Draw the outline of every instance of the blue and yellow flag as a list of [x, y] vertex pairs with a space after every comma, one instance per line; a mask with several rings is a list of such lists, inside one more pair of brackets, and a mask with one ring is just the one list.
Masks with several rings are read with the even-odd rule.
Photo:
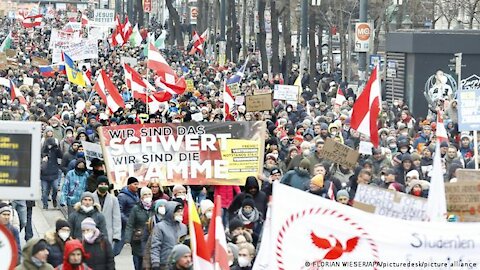
[[77, 69], [75, 66], [73, 61], [67, 54], [63, 53], [64, 60], [65, 64], [65, 68], [68, 79], [70, 82], [80, 86], [85, 87], [86, 83], [83, 76], [83, 72]]

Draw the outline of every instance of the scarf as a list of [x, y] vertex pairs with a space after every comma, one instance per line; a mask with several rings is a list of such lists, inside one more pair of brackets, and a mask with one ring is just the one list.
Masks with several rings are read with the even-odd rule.
[[237, 216], [242, 222], [245, 225], [258, 221], [260, 217], [260, 213], [259, 212], [255, 207], [249, 217], [245, 216], [241, 208], [240, 211], [239, 209]]
[[98, 237], [99, 237], [100, 233], [99, 229], [97, 228], [95, 228], [94, 235], [89, 239], [84, 238], [84, 242], [85, 241], [90, 244], [93, 244]]
[[39, 268], [43, 266], [42, 265], [45, 263], [35, 257], [32, 256], [31, 259], [32, 263]]
[[147, 203], [142, 200], [141, 202], [143, 206], [146, 210], [150, 210], [152, 205], [152, 202], [148, 203]]

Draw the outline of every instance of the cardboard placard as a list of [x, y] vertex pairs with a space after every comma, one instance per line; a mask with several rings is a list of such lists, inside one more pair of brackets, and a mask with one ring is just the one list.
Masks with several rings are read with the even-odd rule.
[[459, 217], [460, 221], [469, 222], [476, 222], [480, 221], [480, 181], [476, 180], [464, 180], [453, 183], [445, 183], [445, 190], [447, 206], [447, 212], [450, 214], [454, 214]]
[[238, 105], [243, 105], [245, 101], [245, 96], [235, 96], [235, 104]]
[[358, 150], [360, 154], [371, 155], [372, 155], [372, 150], [373, 144], [371, 142], [361, 141], [360, 140], [359, 149], [360, 150]]
[[428, 218], [427, 213], [427, 199], [410, 195], [404, 193], [369, 185], [359, 184], [354, 199], [353, 207], [372, 213], [379, 215], [407, 220], [426, 221]]
[[470, 169], [457, 169], [455, 173], [457, 180], [458, 181], [471, 180], [480, 181], [480, 170]]
[[204, 117], [203, 119], [203, 115], [200, 111], [199, 113], [196, 113], [191, 115], [192, 119], [193, 120], [199, 122], [203, 121]]
[[352, 169], [354, 169], [357, 163], [359, 157], [359, 153], [349, 147], [337, 142], [328, 137], [321, 152], [319, 153], [321, 157], [325, 158], [331, 161]]
[[16, 51], [12, 49], [7, 49], [5, 52], [7, 57], [12, 58], [16, 57]]
[[49, 65], [49, 61], [45, 59], [39, 57], [33, 56], [31, 59], [31, 66], [33, 66], [37, 67], [42, 66]]
[[272, 97], [271, 93], [269, 94], [256, 95], [250, 96], [246, 96], [246, 108], [247, 112], [263, 111], [267, 111], [271, 110], [273, 105], [272, 102]]
[[298, 86], [282, 85], [276, 84], [274, 87], [274, 99], [280, 100], [297, 101], [298, 99], [298, 94], [299, 88]]
[[241, 92], [240, 83], [236, 82], [238, 83], [233, 83], [228, 85], [229, 88], [233, 96], [237, 96], [241, 94]]
[[102, 148], [101, 148], [100, 144], [93, 143], [87, 142], [82, 142], [82, 145], [84, 149], [85, 154], [85, 158], [87, 169], [93, 169], [91, 165], [91, 161], [95, 158], [102, 160], [104, 159], [103, 156]]
[[6, 53], [2, 52], [0, 54], [0, 64], [6, 65], [7, 63], [7, 57]]

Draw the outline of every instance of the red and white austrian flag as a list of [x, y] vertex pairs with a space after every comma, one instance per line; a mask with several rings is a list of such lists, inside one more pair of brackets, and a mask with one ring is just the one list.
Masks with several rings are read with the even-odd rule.
[[[476, 263], [476, 269], [480, 262], [480, 235], [478, 231], [479, 223], [436, 223], [402, 220], [371, 214], [333, 201], [301, 191], [279, 183], [274, 183], [272, 207], [272, 234], [273, 251], [268, 269], [280, 269], [284, 270], [297, 269], [419, 269], [454, 269], [455, 262]], [[433, 267], [424, 263], [431, 262], [445, 263], [443, 267]], [[284, 198], [296, 198], [288, 201]]]
[[112, 112], [116, 112], [120, 108], [124, 108], [125, 106], [124, 102], [120, 94], [115, 86], [111, 81], [103, 69], [98, 77], [96, 83], [94, 86], [95, 91], [97, 92], [107, 106]]

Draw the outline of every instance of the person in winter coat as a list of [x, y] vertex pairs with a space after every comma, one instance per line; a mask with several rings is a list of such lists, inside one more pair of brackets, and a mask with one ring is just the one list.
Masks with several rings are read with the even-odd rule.
[[243, 224], [244, 229], [252, 235], [254, 246], [258, 242], [259, 238], [263, 225], [263, 216], [261, 212], [255, 207], [255, 202], [251, 196], [246, 196], [242, 203], [242, 207], [236, 212], [235, 218], [239, 219]]
[[188, 202], [186, 196], [187, 191], [184, 185], [175, 185], [172, 190], [172, 200], [174, 200], [182, 204], [183, 206], [184, 212], [183, 219], [184, 217], [183, 224], [188, 225], [189, 223], [188, 204]]
[[65, 250], [63, 256], [63, 263], [54, 269], [57, 270], [94, 270], [89, 267], [84, 261], [91, 256], [85, 250], [81, 242], [76, 239], [66, 241], [65, 246]]
[[148, 236], [144, 249], [143, 260], [142, 266], [144, 270], [152, 270], [151, 259], [151, 243], [153, 228], [164, 218], [166, 211], [166, 205], [168, 201], [163, 199], [160, 199], [154, 202], [154, 215], [148, 220], [146, 228]]
[[85, 260], [88, 266], [95, 270], [115, 270], [115, 264], [113, 252], [112, 247], [106, 236], [102, 234], [96, 226], [95, 221], [91, 218], [86, 218], [81, 222], [82, 234], [82, 243], [86, 252], [91, 256]]
[[231, 269], [232, 270], [251, 270], [254, 263], [254, 259], [256, 254], [255, 249], [255, 248], [252, 244], [248, 243], [244, 243], [239, 246], [238, 257], [238, 267]]
[[208, 230], [212, 216], [213, 216], [214, 203], [209, 199], [205, 199], [200, 202], [200, 210], [199, 208], [200, 219], [204, 233], [204, 234], [208, 234]]
[[78, 149], [81, 144], [79, 141], [74, 141], [68, 149], [68, 151], [64, 153], [62, 158], [61, 167], [60, 165], [62, 172], [66, 175], [68, 172], [68, 166], [71, 161], [76, 159]]
[[170, 265], [168, 269], [171, 270], [192, 270], [193, 268], [192, 257], [192, 253], [189, 247], [183, 244], [179, 244], [174, 246], [171, 253], [169, 257]]
[[166, 203], [166, 211], [164, 219], [154, 227], [152, 236], [151, 253], [151, 259], [152, 269], [157, 270], [163, 270], [167, 269], [169, 263], [168, 261], [168, 257], [174, 246], [178, 244], [181, 237], [187, 234], [187, 227], [182, 223], [183, 219], [183, 206], [179, 203], [175, 201], [171, 201]]
[[65, 129], [65, 134], [64, 138], [60, 141], [60, 149], [62, 153], [63, 154], [64, 154], [69, 150], [71, 146], [74, 141], [74, 132], [73, 127], [69, 126], [68, 125]]
[[236, 195], [241, 193], [240, 187], [236, 186], [215, 186], [214, 189], [214, 197], [219, 196], [221, 196], [222, 200], [221, 199], [222, 215], [222, 219], [224, 226], [228, 227], [228, 209], [234, 199]]
[[101, 205], [101, 211], [105, 219], [108, 235], [104, 235], [109, 241], [112, 246], [114, 242], [117, 242], [121, 240], [121, 214], [118, 199], [114, 196], [109, 193], [109, 182], [106, 176], [103, 175], [97, 178], [97, 190], [93, 194], [93, 198], [95, 203]]
[[125, 235], [125, 242], [130, 243], [132, 248], [133, 262], [136, 270], [141, 270], [142, 268], [144, 246], [147, 239], [146, 235], [146, 225], [149, 218], [153, 215], [152, 198], [153, 197], [152, 192], [148, 187], [142, 187], [140, 194], [140, 202], [135, 205], [132, 209], [126, 226]]
[[100, 176], [105, 176], [105, 172], [104, 163], [103, 161], [97, 158], [93, 158], [91, 162], [92, 170], [92, 174], [87, 178], [86, 191], [93, 192], [97, 191], [98, 179]]
[[17, 247], [17, 259], [20, 263], [21, 251], [19, 232], [18, 229], [14, 227], [11, 223], [11, 218], [13, 211], [13, 210], [10, 205], [4, 202], [0, 202], [0, 224], [4, 226], [11, 232], [14, 237]]
[[22, 251], [23, 262], [14, 269], [17, 270], [54, 270], [53, 266], [48, 263], [47, 260], [49, 252], [47, 248], [48, 246], [44, 239], [36, 238], [31, 238], [26, 244], [23, 248]]
[[137, 193], [139, 184], [139, 180], [134, 177], [129, 177], [127, 181], [127, 187], [122, 188], [117, 198], [118, 199], [121, 215], [122, 229], [121, 234], [122, 236], [121, 241], [117, 242], [114, 246], [114, 253], [116, 257], [119, 254], [123, 248], [125, 240], [125, 233], [126, 225], [128, 221], [132, 208], [139, 202], [139, 198]]
[[74, 211], [73, 206], [80, 201], [81, 196], [85, 190], [86, 180], [89, 174], [88, 174], [85, 160], [80, 158], [76, 162], [75, 169], [68, 171], [65, 177], [64, 183], [62, 187], [60, 199], [60, 206], [68, 206], [68, 214], [70, 215]]
[[290, 186], [304, 191], [308, 189], [308, 185], [311, 177], [310, 176], [309, 170], [310, 166], [310, 161], [307, 159], [303, 159], [300, 163], [300, 165], [293, 170], [289, 171], [285, 174], [281, 180], [281, 183], [285, 184]]
[[47, 241], [49, 254], [47, 259], [48, 263], [55, 267], [63, 263], [63, 255], [65, 247], [65, 242], [72, 239], [70, 235], [71, 233], [70, 225], [67, 220], [60, 219], [56, 221], [56, 232], [47, 232], [45, 235], [45, 240]]
[[266, 216], [267, 207], [268, 201], [268, 197], [264, 192], [259, 189], [259, 185], [257, 179], [253, 176], [249, 176], [246, 180], [244, 191], [236, 195], [229, 208], [228, 209], [230, 220], [234, 217], [237, 210], [241, 208], [243, 201], [248, 195], [252, 196], [255, 203], [255, 208], [259, 210], [262, 214], [262, 216]]
[[160, 183], [157, 181], [150, 181], [147, 186], [149, 188], [152, 190], [153, 198], [153, 203], [160, 199], [163, 199], [169, 202], [170, 198], [165, 192], [164, 194], [164, 190]]
[[52, 197], [53, 206], [56, 207], [57, 205], [57, 192], [59, 184], [60, 177], [60, 167], [58, 161], [63, 156], [54, 138], [47, 138], [42, 148], [41, 178], [42, 196], [43, 209], [48, 209], [48, 198], [51, 191]]
[[94, 203], [94, 198], [92, 193], [88, 192], [84, 192], [81, 197], [81, 201], [76, 204], [74, 208], [76, 210], [71, 214], [69, 215], [68, 220], [71, 226], [71, 236], [77, 239], [82, 239], [82, 234], [81, 223], [84, 219], [89, 217], [92, 218], [103, 235], [108, 235], [105, 219], [103, 215], [100, 210], [100, 205]]
[[403, 186], [405, 186], [406, 174], [410, 171], [416, 169], [413, 164], [413, 161], [410, 154], [406, 153], [402, 155], [401, 164], [397, 167], [396, 172], [396, 182], [402, 185]]

